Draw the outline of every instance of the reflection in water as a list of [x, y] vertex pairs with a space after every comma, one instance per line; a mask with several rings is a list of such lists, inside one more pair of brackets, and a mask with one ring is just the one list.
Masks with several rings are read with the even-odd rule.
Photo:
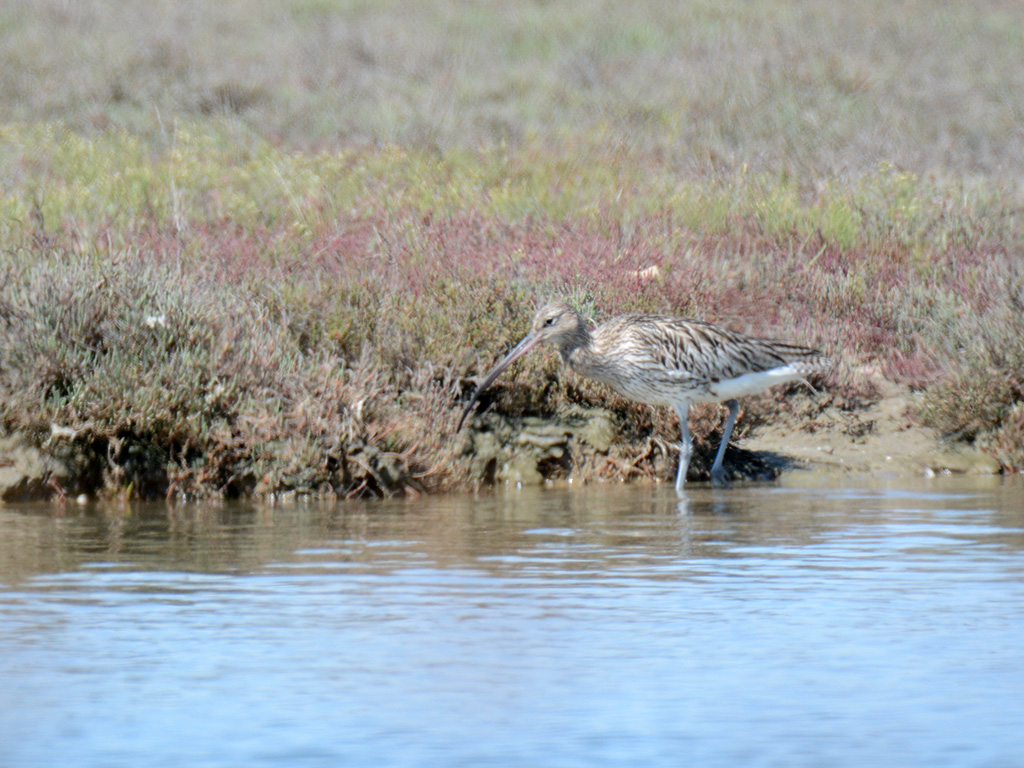
[[273, 765], [866, 764], [1013, 764], [1024, 745], [1021, 650], [1024, 639], [1024, 492], [1011, 481], [942, 479], [914, 486], [868, 486], [687, 488], [685, 511], [671, 490], [639, 486], [504, 492], [486, 496], [280, 506], [115, 506], [83, 510], [0, 510], [0, 765]]

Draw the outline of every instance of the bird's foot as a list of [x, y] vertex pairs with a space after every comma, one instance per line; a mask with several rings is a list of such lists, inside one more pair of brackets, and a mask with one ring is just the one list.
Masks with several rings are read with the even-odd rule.
[[721, 466], [716, 468], [712, 468], [711, 473], [711, 480], [712, 486], [726, 488], [730, 486], [730, 484], [726, 477], [725, 471]]

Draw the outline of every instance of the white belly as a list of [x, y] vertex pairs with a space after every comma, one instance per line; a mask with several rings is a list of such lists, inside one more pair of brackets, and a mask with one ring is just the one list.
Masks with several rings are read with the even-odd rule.
[[764, 391], [774, 386], [802, 379], [806, 376], [797, 365], [792, 364], [768, 370], [744, 374], [734, 378], [711, 383], [707, 385], [704, 392], [698, 391], [694, 393], [693, 402], [719, 402], [746, 396]]

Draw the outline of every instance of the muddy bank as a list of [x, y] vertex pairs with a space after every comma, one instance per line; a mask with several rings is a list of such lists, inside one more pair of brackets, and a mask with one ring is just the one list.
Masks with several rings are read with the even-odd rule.
[[969, 446], [946, 441], [934, 430], [916, 423], [911, 415], [915, 397], [904, 392], [895, 392], [853, 413], [836, 408], [826, 409], [812, 425], [788, 416], [782, 416], [776, 422], [761, 426], [744, 440], [741, 447], [758, 455], [782, 459], [788, 469], [805, 469], [829, 473], [884, 473], [891, 476], [928, 476], [938, 473], [999, 474], [1002, 468], [996, 459]]
[[[969, 446], [947, 442], [935, 430], [919, 425], [911, 415], [915, 401], [911, 394], [894, 389], [884, 397], [853, 412], [838, 406], [826, 407], [809, 419], [801, 404], [752, 429], [744, 438], [731, 442], [724, 464], [730, 481], [770, 480], [792, 470], [850, 474], [882, 472], [890, 476], [927, 476], [939, 473], [999, 474], [1002, 468], [997, 460]], [[654, 437], [633, 445], [618, 438], [615, 415], [606, 411], [578, 410], [572, 416], [555, 420], [526, 419], [506, 420], [490, 416], [467, 437], [465, 451], [474, 458], [474, 475], [479, 482], [535, 484], [553, 479], [577, 482], [616, 481], [674, 482], [678, 452], [674, 442]], [[708, 481], [710, 465], [720, 436], [716, 431], [697, 443], [687, 480], [691, 482]]]
[[0, 435], [0, 501], [19, 501], [46, 498], [57, 493], [56, 489], [70, 486], [72, 482], [72, 472], [68, 466], [43, 452], [21, 436], [9, 435]]
[[[823, 407], [810, 396], [797, 396], [770, 419], [765, 419], [731, 444], [725, 463], [728, 476], [734, 481], [774, 479], [784, 472], [809, 470], [828, 473], [884, 473], [890, 476], [924, 476], [945, 472], [992, 474], [1002, 471], [997, 460], [968, 446], [947, 443], [933, 430], [917, 424], [912, 417], [915, 395], [891, 386], [880, 399], [853, 410], [831, 405]], [[474, 490], [499, 483], [532, 485], [548, 482], [672, 482], [676, 469], [677, 449], [673, 441], [654, 436], [631, 442], [622, 433], [623, 416], [605, 409], [570, 406], [556, 418], [508, 417], [487, 413], [476, 418], [468, 429], [455, 436], [457, 461], [464, 463], [464, 482], [433, 490]], [[78, 458], [62, 443], [58, 452], [51, 441], [38, 447], [24, 435], [0, 435], [0, 499], [7, 502], [103, 494], [103, 480], [90, 462]], [[689, 474], [690, 482], [706, 481], [719, 434], [713, 433], [697, 443]], [[401, 492], [409, 483], [398, 463], [388, 468], [391, 487], [381, 488], [385, 492]], [[316, 491], [296, 487], [297, 496]]]

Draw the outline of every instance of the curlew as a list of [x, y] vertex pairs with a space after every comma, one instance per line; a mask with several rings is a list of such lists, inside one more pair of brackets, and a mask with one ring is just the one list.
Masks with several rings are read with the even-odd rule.
[[678, 414], [681, 432], [679, 467], [675, 487], [682, 494], [692, 450], [692, 439], [688, 425], [688, 409], [693, 403], [724, 402], [729, 411], [711, 471], [712, 483], [724, 484], [723, 458], [739, 409], [737, 398], [828, 370], [832, 363], [819, 351], [790, 343], [747, 336], [709, 323], [656, 314], [631, 314], [614, 317], [589, 331], [583, 317], [567, 303], [559, 301], [544, 306], [535, 314], [530, 332], [486, 375], [473, 394], [460, 419], [459, 430], [480, 396], [513, 362], [544, 342], [557, 348], [566, 364], [580, 375], [604, 383], [622, 395], [645, 404], [672, 406]]

